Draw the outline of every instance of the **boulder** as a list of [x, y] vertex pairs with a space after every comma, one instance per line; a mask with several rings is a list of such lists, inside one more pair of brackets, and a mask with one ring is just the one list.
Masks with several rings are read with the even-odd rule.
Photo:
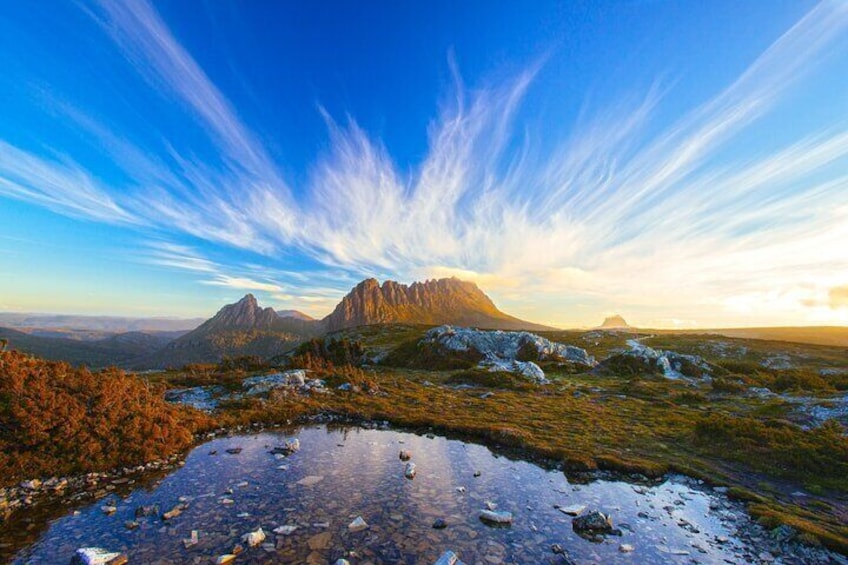
[[484, 356], [488, 354], [504, 360], [515, 360], [528, 353], [537, 360], [568, 362], [592, 366], [596, 364], [595, 359], [587, 353], [585, 349], [551, 341], [532, 333], [524, 331], [489, 331], [443, 325], [428, 331], [422, 341], [438, 344], [452, 351], [475, 351]]

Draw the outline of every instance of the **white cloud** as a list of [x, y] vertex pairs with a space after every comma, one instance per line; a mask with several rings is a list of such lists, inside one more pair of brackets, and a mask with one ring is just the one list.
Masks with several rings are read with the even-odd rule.
[[199, 281], [203, 284], [225, 287], [242, 290], [256, 290], [268, 292], [280, 292], [284, 289], [280, 285], [270, 282], [264, 282], [255, 280], [245, 277], [233, 277], [219, 274], [212, 279]]

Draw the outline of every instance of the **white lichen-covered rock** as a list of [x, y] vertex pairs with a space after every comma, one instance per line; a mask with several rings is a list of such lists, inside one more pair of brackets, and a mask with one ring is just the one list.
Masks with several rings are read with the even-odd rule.
[[423, 342], [437, 343], [452, 351], [467, 351], [472, 350], [504, 360], [515, 360], [522, 349], [531, 348], [537, 353], [539, 360], [546, 360], [570, 362], [593, 366], [597, 363], [583, 348], [551, 341], [535, 334], [524, 331], [490, 331], [444, 325], [428, 331], [425, 335]]
[[199, 386], [190, 388], [176, 389], [172, 389], [165, 392], [164, 399], [169, 402], [186, 405], [204, 411], [211, 411], [216, 408], [221, 397], [226, 395], [226, 388], [219, 386]]
[[636, 339], [631, 339], [626, 342], [630, 349], [626, 354], [637, 357], [648, 363], [652, 363], [662, 370], [665, 377], [671, 379], [681, 379], [686, 377], [681, 371], [685, 363], [689, 364], [701, 370], [707, 376], [710, 371], [710, 366], [700, 357], [695, 355], [691, 355], [656, 349], [646, 346]]
[[297, 369], [283, 372], [246, 378], [242, 383], [242, 387], [246, 390], [246, 394], [251, 395], [256, 395], [265, 394], [277, 388], [290, 387], [304, 387], [307, 382], [305, 370]]
[[545, 376], [544, 372], [535, 362], [526, 362], [514, 360], [504, 360], [493, 357], [487, 357], [479, 363], [479, 367], [487, 369], [492, 372], [503, 371], [520, 375], [539, 384], [546, 384], [550, 382]]

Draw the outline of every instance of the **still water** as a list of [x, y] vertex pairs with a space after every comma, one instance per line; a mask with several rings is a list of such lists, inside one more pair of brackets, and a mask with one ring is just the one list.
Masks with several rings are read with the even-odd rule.
[[[243, 550], [234, 563], [295, 563], [328, 564], [343, 556], [355, 564], [431, 564], [449, 548], [466, 563], [561, 563], [564, 558], [551, 552], [553, 543], [562, 547], [574, 563], [747, 563], [757, 553], [734, 535], [749, 520], [736, 505], [711, 489], [679, 476], [645, 486], [612, 480], [597, 480], [583, 485], [570, 482], [563, 473], [496, 455], [486, 447], [460, 441], [393, 431], [318, 426], [215, 439], [192, 450], [183, 466], [153, 486], [99, 500], [51, 522], [38, 541], [19, 553], [14, 563], [68, 563], [77, 547], [96, 546], [128, 554], [130, 563], [213, 563], [217, 556], [231, 552], [245, 534], [260, 527], [268, 535], [263, 544]], [[580, 504], [609, 514], [622, 533], [597, 540], [582, 539], [572, 530], [572, 517], [556, 508]], [[488, 503], [514, 515], [511, 526], [492, 527], [478, 519]], [[411, 450], [417, 473], [413, 481], [404, 477], [405, 464], [398, 459], [400, 450]], [[300, 440], [301, 450], [286, 457], [269, 452], [294, 437]], [[180, 515], [164, 522], [161, 515], [182, 501], [188, 506]], [[138, 507], [158, 505], [158, 515], [137, 518]], [[369, 528], [353, 533], [347, 526], [360, 515]], [[297, 526], [291, 533], [273, 533], [282, 526]], [[432, 528], [437, 518], [446, 521], [445, 529]], [[197, 543], [185, 543], [195, 530]], [[109, 515], [103, 510], [110, 505], [117, 509]]]

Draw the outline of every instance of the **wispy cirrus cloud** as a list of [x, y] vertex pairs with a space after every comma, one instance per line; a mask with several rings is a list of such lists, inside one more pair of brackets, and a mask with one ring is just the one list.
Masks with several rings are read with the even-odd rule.
[[140, 219], [118, 203], [106, 186], [99, 182], [82, 167], [66, 156], [58, 156], [53, 159], [38, 157], [0, 140], [0, 195], [35, 203], [56, 212], [80, 218], [87, 218], [115, 224], [139, 224]]
[[201, 163], [188, 148], [170, 145], [160, 159], [145, 159], [143, 148], [128, 153], [138, 157], [121, 163], [139, 185], [122, 191], [106, 185], [69, 158], [53, 162], [0, 143], [0, 194], [31, 201], [59, 212], [105, 221], [154, 226], [161, 230], [265, 254], [274, 270], [274, 257], [284, 250], [305, 255], [325, 268], [347, 274], [327, 283], [328, 294], [305, 292], [333, 277], [285, 277], [284, 283], [244, 265], [219, 265], [181, 246], [161, 247], [150, 258], [159, 265], [197, 272], [205, 284], [268, 292], [280, 297], [330, 301], [355, 274], [389, 274], [403, 279], [452, 274], [475, 280], [521, 308], [522, 295], [548, 297], [524, 308], [525, 315], [556, 324], [567, 318], [552, 317], [550, 304], [564, 297], [580, 297], [592, 303], [625, 305], [661, 318], [673, 310], [686, 320], [714, 312], [751, 313], [770, 308], [799, 317], [811, 295], [845, 283], [837, 274], [848, 270], [848, 132], [844, 121], [789, 141], [771, 151], [735, 160], [725, 154], [812, 71], [848, 28], [848, 3], [822, 2], [779, 38], [727, 87], [659, 132], [653, 126], [656, 112], [670, 92], [659, 83], [633, 102], [587, 114], [552, 151], [542, 152], [529, 134], [518, 139], [513, 121], [539, 69], [535, 65], [503, 85], [467, 91], [454, 64], [455, 92], [428, 127], [428, 153], [411, 171], [400, 168], [383, 142], [370, 136], [351, 118], [341, 124], [322, 108], [329, 135], [329, 151], [315, 163], [307, 183], [294, 192], [282, 177], [276, 161], [149, 3], [103, 0], [89, 10], [133, 67], [157, 90], [178, 99], [209, 134], [220, 162]]

